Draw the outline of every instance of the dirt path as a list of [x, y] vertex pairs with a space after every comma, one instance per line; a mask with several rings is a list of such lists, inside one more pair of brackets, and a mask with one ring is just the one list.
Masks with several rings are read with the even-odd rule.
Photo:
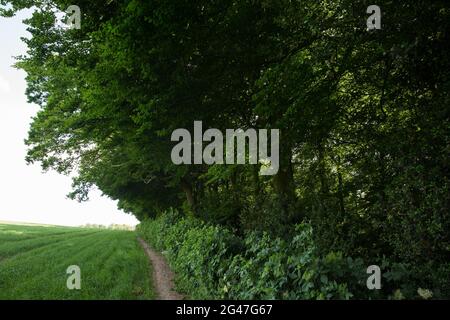
[[165, 259], [162, 255], [151, 248], [142, 238], [138, 237], [139, 242], [143, 248], [149, 259], [153, 269], [153, 273], [152, 278], [158, 300], [181, 300], [185, 297], [178, 293], [173, 290], [174, 286], [173, 280], [174, 278], [174, 274], [170, 269]]

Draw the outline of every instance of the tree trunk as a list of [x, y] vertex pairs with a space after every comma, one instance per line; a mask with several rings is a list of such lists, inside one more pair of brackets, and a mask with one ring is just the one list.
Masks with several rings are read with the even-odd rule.
[[185, 194], [189, 205], [190, 205], [191, 209], [194, 209], [195, 205], [195, 201], [192, 187], [190, 183], [189, 183], [184, 179], [182, 180], [181, 181], [181, 187]]
[[280, 146], [280, 167], [278, 172], [273, 178], [273, 183], [274, 189], [280, 200], [284, 212], [284, 216], [288, 219], [289, 211], [289, 207], [296, 203], [295, 187], [293, 175], [293, 168], [291, 160], [292, 156], [292, 151], [289, 145], [285, 145], [284, 147]]

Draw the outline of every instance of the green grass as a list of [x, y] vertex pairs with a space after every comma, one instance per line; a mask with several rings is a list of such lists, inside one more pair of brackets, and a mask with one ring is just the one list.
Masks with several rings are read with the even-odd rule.
[[[151, 299], [155, 297], [150, 284], [150, 267], [144, 252], [137, 242], [135, 233], [128, 231], [103, 230], [79, 228], [40, 226], [0, 224], [0, 299]], [[66, 282], [69, 276], [66, 271], [70, 265], [76, 265], [80, 267], [81, 273], [81, 290], [67, 290]]]

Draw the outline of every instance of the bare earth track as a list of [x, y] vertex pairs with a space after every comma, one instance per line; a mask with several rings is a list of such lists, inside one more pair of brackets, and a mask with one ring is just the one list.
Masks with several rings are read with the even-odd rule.
[[174, 281], [173, 283], [174, 275], [170, 269], [165, 259], [162, 255], [151, 248], [142, 238], [138, 237], [138, 241], [144, 249], [145, 252], [148, 257], [153, 268], [153, 281], [157, 297], [161, 300], [181, 300], [185, 297], [175, 291], [174, 290]]

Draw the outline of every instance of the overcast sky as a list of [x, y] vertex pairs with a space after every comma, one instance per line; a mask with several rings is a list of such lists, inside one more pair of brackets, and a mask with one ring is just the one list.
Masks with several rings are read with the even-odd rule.
[[26, 47], [19, 38], [23, 36], [28, 37], [25, 26], [21, 22], [29, 13], [23, 12], [14, 18], [0, 18], [0, 220], [76, 226], [91, 223], [108, 225], [114, 223], [136, 225], [137, 221], [134, 217], [118, 210], [115, 202], [106, 197], [102, 197], [99, 191], [94, 192], [90, 195], [91, 200], [86, 203], [81, 203], [65, 198], [71, 189], [71, 178], [53, 172], [43, 173], [38, 164], [29, 166], [25, 162], [26, 148], [23, 141], [26, 138], [31, 119], [36, 113], [38, 109], [37, 105], [28, 104], [25, 94], [26, 85], [24, 72], [10, 67], [14, 62], [13, 56], [21, 55], [26, 53]]

